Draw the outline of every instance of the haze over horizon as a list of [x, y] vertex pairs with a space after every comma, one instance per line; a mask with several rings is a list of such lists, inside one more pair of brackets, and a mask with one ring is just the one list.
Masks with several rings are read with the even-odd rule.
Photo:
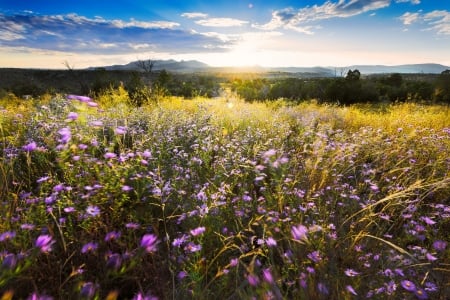
[[13, 1], [0, 0], [0, 67], [39, 68], [62, 69], [65, 61], [75, 68], [82, 68], [126, 63], [140, 59], [154, 59], [197, 60], [212, 66], [310, 67], [317, 66], [386, 65], [434, 63], [450, 66], [450, 9], [444, 1], [408, 0], [318, 0], [294, 1], [290, 0], [272, 1], [162, 1], [156, 4], [141, 0], [131, 1], [55, 1], [45, 0], [27, 1], [23, 0]]

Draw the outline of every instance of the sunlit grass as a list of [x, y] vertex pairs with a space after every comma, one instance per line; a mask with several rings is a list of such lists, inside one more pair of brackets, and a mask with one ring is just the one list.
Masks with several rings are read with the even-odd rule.
[[306, 102], [295, 105], [282, 102], [249, 103], [234, 97], [207, 99], [162, 98], [138, 108], [131, 106], [125, 90], [109, 90], [95, 99], [54, 97], [24, 101], [17, 99], [0, 99], [0, 196], [2, 200], [0, 230], [0, 289], [5, 299], [47, 295], [55, 298], [126, 299], [155, 296], [161, 299], [252, 299], [356, 299], [370, 297], [376, 299], [419, 298], [445, 299], [449, 291], [448, 280], [450, 257], [448, 242], [450, 182], [450, 121], [448, 107], [405, 104], [343, 107]]

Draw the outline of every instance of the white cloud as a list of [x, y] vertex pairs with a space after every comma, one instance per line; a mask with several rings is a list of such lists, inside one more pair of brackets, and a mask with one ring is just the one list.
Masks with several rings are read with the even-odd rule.
[[427, 13], [423, 13], [420, 11], [415, 13], [407, 12], [398, 18], [403, 22], [404, 25], [410, 25], [414, 23], [420, 22], [426, 25], [426, 30], [433, 31], [440, 35], [450, 35], [450, 12], [445, 10], [437, 10]]
[[197, 24], [202, 26], [213, 27], [227, 27], [242, 26], [248, 23], [248, 21], [246, 21], [230, 18], [209, 18], [207, 19], [199, 20], [195, 22]]
[[430, 29], [435, 30], [438, 34], [449, 35], [450, 35], [450, 12], [448, 11], [440, 10], [436, 10], [431, 12], [424, 15], [424, 20], [430, 25]]
[[409, 2], [414, 5], [417, 5], [421, 3], [421, 0], [396, 0], [396, 3], [407, 3]]
[[208, 16], [209, 15], [204, 13], [198, 12], [187, 12], [182, 14], [181, 15], [181, 16], [187, 18], [191, 19], [200, 18], [207, 18]]
[[273, 30], [279, 28], [291, 29], [300, 32], [311, 34], [314, 27], [303, 25], [312, 22], [334, 18], [345, 18], [380, 9], [390, 5], [391, 0], [340, 0], [337, 2], [328, 1], [321, 5], [306, 6], [306, 7], [296, 10], [292, 8], [288, 8], [274, 11], [272, 14], [272, 18], [267, 24], [254, 24], [253, 27], [264, 30]]
[[407, 12], [400, 17], [399, 18], [403, 23], [405, 25], [410, 25], [413, 23], [414, 23], [419, 20], [420, 16], [420, 14], [418, 13], [413, 13]]

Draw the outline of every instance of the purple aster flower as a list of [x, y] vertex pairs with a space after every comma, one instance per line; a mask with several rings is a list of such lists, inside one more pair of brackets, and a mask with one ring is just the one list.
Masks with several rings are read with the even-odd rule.
[[39, 251], [46, 253], [51, 251], [52, 250], [51, 247], [55, 242], [50, 235], [41, 235], [36, 239], [35, 244], [35, 246], [41, 250]]
[[321, 294], [325, 294], [328, 295], [329, 293], [329, 291], [325, 284], [321, 283], [318, 283], [317, 287], [319, 291]]
[[83, 246], [80, 252], [84, 254], [94, 252], [98, 249], [98, 244], [95, 242], [90, 242], [83, 245]]
[[133, 189], [133, 188], [127, 185], [125, 185], [121, 187], [122, 191], [127, 192], [134, 190]]
[[97, 216], [100, 214], [100, 209], [96, 206], [89, 205], [86, 209], [86, 212], [88, 216], [96, 217]]
[[172, 243], [172, 246], [176, 247], [180, 247], [187, 239], [188, 236], [186, 235], [184, 235], [179, 238], [175, 238]]
[[89, 101], [88, 103], [87, 101], [87, 105], [90, 107], [97, 107], [98, 105], [98, 103], [92, 101]]
[[358, 295], [354, 289], [351, 285], [347, 285], [346, 288], [347, 291], [354, 295]]
[[192, 230], [190, 230], [191, 235], [193, 236], [197, 236], [202, 234], [206, 231], [205, 227], [198, 227]]
[[78, 100], [78, 101], [87, 103], [88, 102], [93, 100], [90, 97], [77, 95], [69, 94], [68, 96], [67, 94], [67, 99], [72, 100]]
[[350, 277], [354, 277], [360, 274], [360, 273], [357, 272], [352, 269], [347, 269], [344, 271], [345, 275], [346, 275]]
[[86, 282], [81, 286], [80, 295], [89, 299], [93, 297], [95, 295], [97, 287], [94, 283], [90, 282]]
[[75, 112], [69, 112], [68, 116], [67, 114], [67, 119], [70, 120], [74, 121], [75, 120], [78, 118], [78, 114]]
[[108, 233], [107, 233], [104, 240], [107, 242], [119, 239], [121, 235], [121, 233], [120, 232], [112, 231]]
[[70, 141], [71, 137], [71, 129], [66, 127], [59, 130], [58, 133], [60, 135], [60, 139], [57, 141], [63, 144], [67, 144]]
[[63, 212], [70, 213], [74, 212], [77, 210], [75, 208], [70, 206], [71, 207], [67, 207], [63, 209], [65, 211]]
[[200, 251], [202, 248], [202, 246], [200, 245], [198, 245], [192, 242], [188, 243], [184, 248], [184, 250], [188, 252], [188, 253], [192, 253]]
[[418, 289], [414, 291], [415, 296], [419, 299], [428, 299], [428, 296], [425, 290], [421, 288], [418, 288]]
[[111, 152], [108, 152], [104, 154], [104, 158], [107, 159], [112, 159], [117, 157], [117, 156], [116, 154]]
[[107, 259], [106, 266], [110, 268], [117, 269], [119, 269], [122, 263], [122, 258], [120, 254], [116, 253], [113, 253], [109, 255], [108, 254]]
[[266, 240], [266, 242], [267, 246], [272, 247], [277, 246], [277, 241], [272, 237], [268, 237]]
[[293, 226], [291, 230], [292, 238], [293, 236], [294, 240], [307, 240], [307, 236], [308, 230], [306, 226], [302, 225], [296, 225], [298, 226]]
[[144, 248], [146, 252], [150, 253], [156, 251], [156, 247], [159, 242], [156, 235], [152, 234], [145, 234], [141, 239], [140, 246]]
[[428, 217], [424, 216], [420, 218], [428, 225], [432, 225], [436, 224], [436, 222], [430, 218]]
[[14, 269], [17, 263], [17, 258], [15, 254], [13, 253], [9, 253], [3, 256], [2, 266], [8, 269]]
[[234, 258], [230, 260], [230, 267], [234, 267], [238, 265], [239, 261], [238, 258]]
[[257, 286], [259, 283], [259, 279], [256, 275], [250, 274], [247, 277], [247, 279], [248, 283], [252, 286]]
[[0, 235], [0, 242], [1, 242], [13, 239], [16, 235], [16, 232], [14, 231], [9, 231], [5, 232], [1, 234]]
[[183, 278], [187, 277], [188, 273], [184, 271], [180, 271], [177, 275], [177, 278], [180, 279], [185, 279]]
[[267, 268], [263, 270], [262, 273], [264, 281], [270, 284], [273, 284], [274, 283], [274, 279], [272, 274], [269, 268]]
[[314, 251], [310, 253], [307, 256], [309, 259], [316, 263], [321, 261], [322, 257], [321, 259], [320, 252], [318, 251]]
[[140, 224], [132, 222], [130, 222], [126, 224], [125, 227], [129, 229], [138, 229], [140, 228]]
[[91, 120], [90, 125], [94, 127], [99, 127], [103, 126], [103, 122], [98, 120], [96, 121], [92, 121]]
[[46, 181], [51, 178], [48, 176], [43, 176], [45, 177], [41, 177], [36, 180], [36, 183], [41, 183]]
[[427, 253], [426, 256], [427, 260], [432, 261], [436, 261], [438, 258], [429, 253]]
[[402, 287], [406, 290], [412, 292], [416, 290], [416, 286], [415, 285], [412, 281], [406, 280], [402, 280], [401, 283]]
[[33, 141], [28, 144], [23, 146], [22, 149], [27, 152], [31, 152], [37, 149], [37, 144]]
[[25, 224], [21, 224], [20, 228], [23, 230], [32, 230], [36, 227], [35, 226], [34, 224], [24, 223]]
[[32, 293], [27, 299], [28, 300], [53, 300], [54, 298], [49, 296], [36, 293]]
[[127, 133], [127, 128], [123, 126], [118, 126], [114, 131], [116, 135], [123, 135]]
[[433, 242], [433, 248], [437, 251], [443, 251], [445, 250], [447, 246], [447, 242], [441, 240], [437, 240]]

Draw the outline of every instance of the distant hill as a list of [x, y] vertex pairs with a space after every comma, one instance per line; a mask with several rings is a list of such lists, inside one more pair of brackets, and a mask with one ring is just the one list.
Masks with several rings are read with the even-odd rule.
[[404, 65], [396, 65], [392, 66], [378, 65], [357, 65], [347, 67], [352, 70], [357, 69], [363, 74], [369, 74], [392, 73], [415, 73], [434, 74], [438, 74], [446, 70], [446, 69], [450, 69], [450, 67], [438, 64], [408, 64]]
[[[154, 65], [152, 70], [157, 71], [161, 70], [165, 70], [171, 72], [176, 72], [187, 73], [206, 70], [210, 68], [210, 66], [204, 63], [195, 60], [183, 61], [178, 61], [170, 59], [171, 60], [153, 60]], [[103, 68], [107, 70], [122, 71], [122, 70], [131, 71], [142, 71], [142, 68], [139, 67], [138, 61], [134, 61], [124, 65], [120, 65], [104, 66]], [[97, 68], [88, 68], [91, 69], [99, 69]]]
[[[375, 74], [382, 74], [399, 73], [410, 74], [414, 73], [418, 74], [422, 73], [427, 74], [438, 74], [450, 68], [450, 67], [438, 64], [410, 64], [389, 66], [385, 65], [355, 65], [343, 67], [319, 67], [271, 67], [269, 68], [257, 66], [243, 67], [213, 67], [197, 60], [179, 61], [171, 59], [169, 60], [153, 60], [153, 71], [165, 70], [172, 72], [186, 73], [199, 72], [219, 72], [230, 73], [251, 72], [255, 73], [274, 72], [291, 73], [313, 77], [324, 77], [345, 76], [348, 70], [358, 69], [361, 73], [366, 75]], [[122, 70], [133, 71], [131, 70], [142, 71], [137, 62], [137, 60], [124, 65], [103, 66], [104, 69], [117, 71]], [[87, 68], [90, 70], [99, 68]]]

